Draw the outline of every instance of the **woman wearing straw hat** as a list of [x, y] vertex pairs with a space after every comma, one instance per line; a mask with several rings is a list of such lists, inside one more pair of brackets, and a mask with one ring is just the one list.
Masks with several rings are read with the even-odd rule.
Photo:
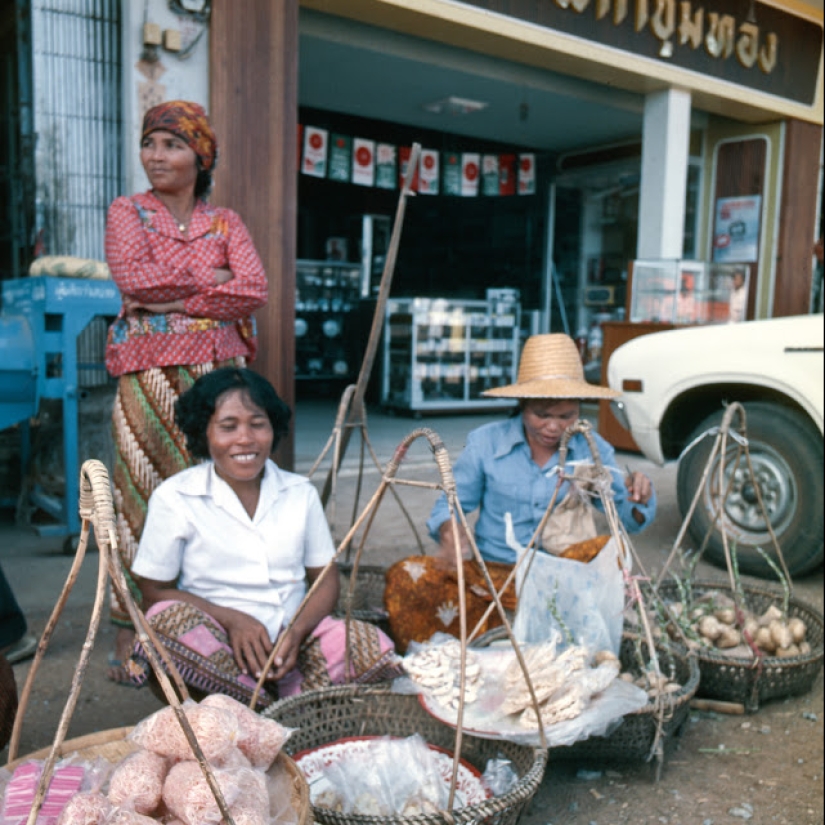
[[[475, 543], [498, 587], [516, 560], [516, 551], [507, 543], [505, 515], [510, 513], [516, 541], [521, 547], [529, 545], [555, 493], [556, 504], [541, 537], [542, 549], [558, 555], [578, 540], [595, 537], [596, 533], [584, 478], [594, 458], [584, 434], [578, 433], [569, 438], [564, 478], [559, 488], [559, 446], [565, 430], [579, 419], [581, 400], [614, 398], [619, 392], [586, 383], [577, 345], [569, 336], [561, 334], [532, 335], [523, 348], [517, 383], [486, 391], [485, 396], [517, 399], [520, 414], [479, 427], [468, 434], [465, 448], [453, 466], [457, 496], [465, 514], [479, 511], [474, 531]], [[435, 629], [453, 633], [458, 617], [447, 616], [436, 584], [455, 562], [452, 527], [446, 495], [440, 495], [426, 524], [432, 538], [440, 545], [437, 560], [429, 558], [414, 570], [406, 559], [388, 570], [387, 607], [395, 641], [402, 649], [410, 640], [425, 641]], [[611, 471], [613, 498], [619, 518], [630, 534], [642, 531], [655, 517], [656, 496], [649, 478], [641, 472], [627, 473], [617, 467], [613, 447], [596, 433], [592, 434], [603, 466]], [[414, 603], [405, 579], [415, 579], [415, 592], [434, 605], [433, 610]], [[459, 527], [463, 558], [469, 558], [469, 541]], [[601, 499], [590, 492], [593, 504], [601, 509]], [[406, 609], [395, 609], [394, 604], [406, 604]]]

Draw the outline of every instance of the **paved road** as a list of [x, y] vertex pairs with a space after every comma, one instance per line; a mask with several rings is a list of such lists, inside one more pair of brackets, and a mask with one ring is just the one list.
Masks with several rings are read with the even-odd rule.
[[[531, 806], [524, 825], [545, 825], [552, 811], [553, 823], [594, 821], [602, 795], [611, 794], [610, 802], [617, 801], [611, 822], [699, 822], [686, 802], [683, 819], [673, 812], [673, 799], [662, 809], [660, 788], [654, 789], [645, 767], [629, 767], [622, 780], [609, 772], [602, 777], [592, 798], [584, 792], [574, 769], [556, 768], [548, 773]], [[20, 754], [49, 744], [58, 722], [94, 602], [98, 555], [90, 553], [82, 567], [61, 624], [37, 679], [23, 733]], [[9, 511], [0, 514], [0, 561], [34, 630], [40, 633], [59, 595], [72, 561], [61, 552], [62, 539], [40, 539], [29, 530], [14, 525]], [[136, 722], [160, 706], [148, 690], [135, 691], [113, 685], [102, 676], [113, 638], [110, 624], [103, 622], [69, 732], [69, 737]], [[654, 525], [634, 539], [634, 547], [646, 572], [655, 577], [670, 552], [681, 523], [675, 498], [676, 466], [657, 467], [637, 455], [619, 454], [620, 463], [648, 473], [659, 493], [659, 513]], [[367, 434], [381, 464], [388, 460], [397, 444], [413, 430], [423, 427], [436, 431], [453, 459], [461, 450], [467, 430], [492, 419], [490, 415], [437, 416], [420, 420], [371, 413], [367, 422]], [[389, 492], [384, 496], [365, 541], [363, 563], [385, 565], [417, 551], [416, 539], [399, 506]], [[357, 432], [351, 440], [328, 511], [337, 540], [347, 532], [353, 513], [359, 514], [379, 487], [382, 473], [369, 462], [362, 476], [359, 503], [354, 507], [361, 437]], [[296, 470], [306, 474], [330, 435], [335, 416], [334, 404], [314, 402], [299, 405], [296, 430]], [[397, 477], [435, 485], [439, 477], [426, 438], [415, 439]], [[717, 776], [712, 765], [701, 766], [683, 757], [677, 772], [670, 775], [684, 793], [704, 795]], [[437, 491], [424, 486], [398, 486], [399, 496], [420, 532]], [[823, 605], [823, 577], [821, 571], [795, 583], [795, 595], [821, 610]], [[821, 675], [814, 692], [786, 706], [797, 716], [822, 707]], [[804, 821], [821, 822], [821, 773], [814, 775], [819, 789], [803, 799], [815, 816]], [[733, 736], [741, 724], [733, 718], [720, 722], [714, 736]], [[724, 579], [723, 572], [702, 562], [697, 571], [697, 579]], [[759, 716], [764, 720], [787, 715], [784, 703]], [[28, 663], [14, 667], [20, 688], [28, 671]], [[821, 718], [808, 735], [819, 735], [818, 760], [821, 764]], [[330, 463], [329, 458], [314, 477], [322, 484]], [[424, 537], [425, 550], [431, 551], [433, 544]], [[630, 805], [627, 818], [618, 811]], [[656, 811], [668, 816], [648, 819]], [[0, 764], [5, 763], [5, 753], [0, 751]], [[773, 719], [775, 728], [784, 723]], [[794, 821], [780, 818], [770, 822]]]

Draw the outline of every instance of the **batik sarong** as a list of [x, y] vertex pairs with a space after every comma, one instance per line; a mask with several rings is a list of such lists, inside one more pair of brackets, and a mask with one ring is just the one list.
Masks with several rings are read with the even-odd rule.
[[[374, 625], [356, 620], [350, 621], [350, 667], [346, 668], [346, 640], [347, 626], [344, 620], [325, 617], [304, 641], [299, 652], [297, 667], [276, 684], [269, 681], [257, 699], [257, 708], [263, 708], [276, 699], [298, 694], [302, 691], [346, 683], [363, 684], [391, 679], [402, 674], [400, 660], [390, 639]], [[242, 673], [235, 660], [226, 630], [210, 615], [190, 603], [179, 601], [163, 601], [152, 606], [146, 613], [147, 620], [187, 686], [201, 693], [222, 693], [249, 704], [258, 680]], [[127, 663], [127, 670], [133, 683], [140, 686], [153, 674], [146, 653], [138, 641], [133, 655]]]
[[[161, 482], [192, 464], [183, 435], [174, 422], [174, 406], [178, 397], [192, 386], [196, 379], [220, 366], [245, 366], [245, 359], [241, 357], [227, 361], [157, 368], [122, 375], [119, 379], [113, 410], [114, 466], [112, 481], [113, 485], [118, 549], [132, 593], [139, 605], [140, 596], [130, 574], [145, 521], [150, 496]], [[111, 603], [112, 621], [122, 626], [132, 626], [126, 608], [113, 590]]]

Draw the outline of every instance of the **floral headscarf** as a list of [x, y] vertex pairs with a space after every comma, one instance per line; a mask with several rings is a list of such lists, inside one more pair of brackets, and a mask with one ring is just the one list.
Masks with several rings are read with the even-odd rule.
[[153, 131], [164, 130], [179, 136], [194, 151], [200, 162], [201, 168], [207, 171], [211, 171], [217, 159], [217, 141], [204, 109], [197, 103], [180, 100], [163, 102], [149, 109], [144, 116], [141, 140]]

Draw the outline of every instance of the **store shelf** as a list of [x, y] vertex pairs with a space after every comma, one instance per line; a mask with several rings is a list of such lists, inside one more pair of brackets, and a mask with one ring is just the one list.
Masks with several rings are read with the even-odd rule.
[[298, 260], [296, 267], [296, 312], [295, 316], [296, 380], [352, 380], [358, 365], [356, 355], [359, 351], [357, 340], [361, 270], [358, 264], [323, 261]]
[[518, 359], [520, 320], [520, 307], [515, 290], [488, 290], [488, 300], [476, 301], [418, 298], [392, 300], [388, 302], [385, 320], [384, 373], [382, 401], [385, 406], [416, 411], [508, 407], [514, 403], [509, 399], [489, 399], [480, 395], [486, 390], [514, 382]]

